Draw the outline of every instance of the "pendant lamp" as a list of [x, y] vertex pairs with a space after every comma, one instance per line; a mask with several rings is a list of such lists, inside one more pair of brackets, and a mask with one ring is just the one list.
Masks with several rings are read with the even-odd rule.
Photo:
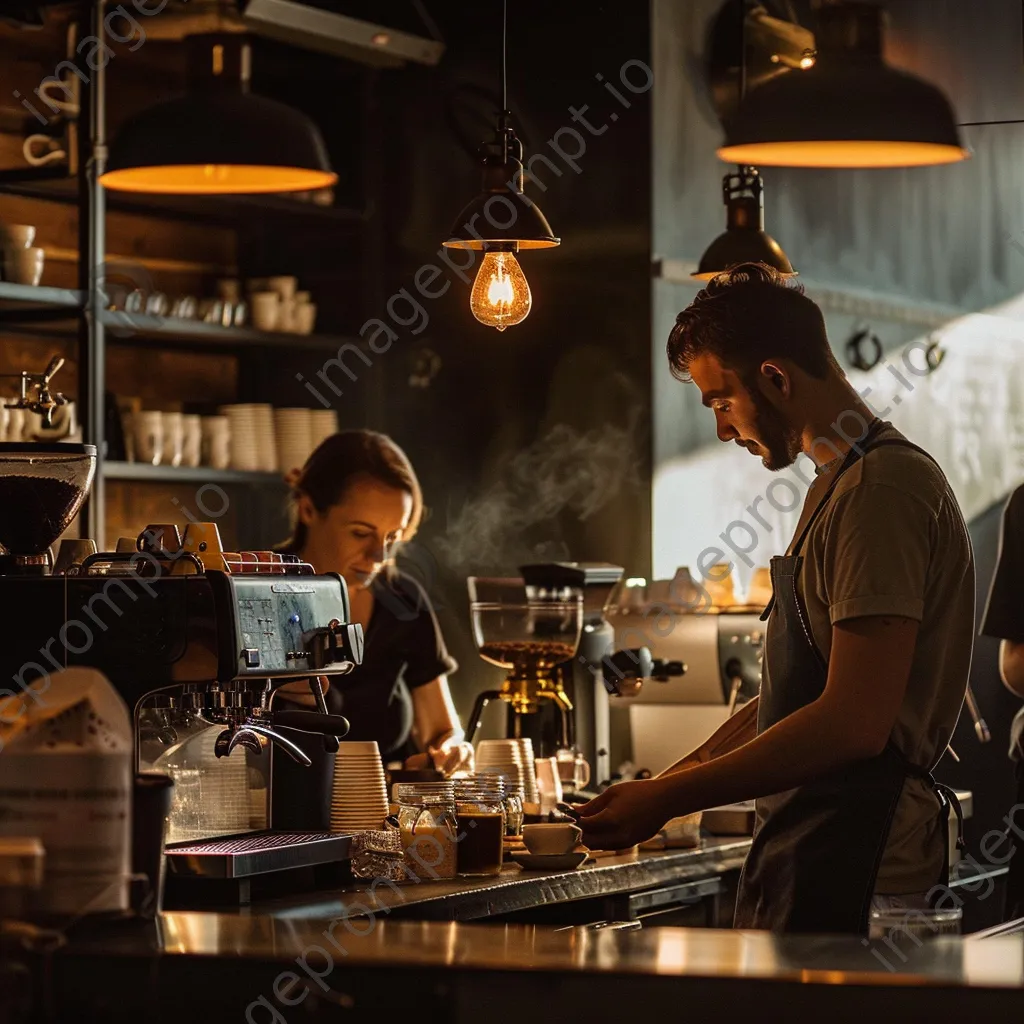
[[443, 246], [484, 252], [471, 293], [471, 310], [477, 320], [500, 331], [519, 323], [529, 314], [532, 304], [530, 289], [515, 254], [521, 250], [553, 247], [561, 244], [540, 208], [524, 195], [523, 147], [509, 123], [506, 86], [507, 4], [505, 0], [503, 10], [501, 85], [502, 106], [493, 138], [481, 144], [482, 190], [459, 214]]
[[749, 92], [727, 128], [726, 141], [717, 153], [724, 162], [760, 166], [860, 168], [907, 167], [953, 163], [969, 158], [971, 152], [963, 145], [951, 104], [938, 88], [915, 76], [888, 66], [883, 59], [884, 11], [880, 6], [858, 0], [844, 0], [821, 8], [814, 64], [808, 68], [784, 73]]
[[697, 271], [691, 275], [695, 279], [708, 280], [736, 265], [749, 262], [765, 263], [787, 276], [796, 276], [797, 272], [780, 245], [764, 229], [764, 182], [756, 168], [744, 165], [723, 178], [723, 193], [727, 211], [727, 230], [712, 243], [703, 255]]
[[190, 49], [190, 91], [186, 96], [152, 106], [126, 123], [115, 138], [101, 182], [108, 189], [135, 192], [171, 194], [231, 194], [303, 191], [327, 187], [337, 182], [316, 124], [305, 115], [281, 103], [249, 92], [251, 69], [251, 46], [240, 36], [220, 33], [190, 37], [186, 42]]

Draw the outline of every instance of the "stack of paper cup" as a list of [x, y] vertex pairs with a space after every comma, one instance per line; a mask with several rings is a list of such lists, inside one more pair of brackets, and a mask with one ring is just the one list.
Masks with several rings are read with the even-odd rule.
[[237, 404], [223, 407], [220, 411], [228, 417], [229, 425], [232, 468], [244, 471], [277, 471], [277, 456], [274, 432], [274, 419], [272, 406], [264, 404]]
[[257, 407], [258, 440], [260, 455], [260, 469], [266, 472], [273, 473], [279, 470], [275, 428], [274, 411], [272, 406], [262, 404]]
[[332, 409], [311, 410], [311, 450], [315, 450], [326, 438], [337, 432], [338, 428], [337, 413]]
[[519, 793], [526, 802], [539, 803], [539, 794], [534, 765], [532, 740], [501, 739], [479, 740], [476, 746], [476, 768], [479, 773], [503, 775], [507, 781], [508, 788]]
[[336, 757], [331, 810], [331, 832], [348, 833], [381, 829], [388, 814], [388, 801], [384, 770], [377, 743], [373, 741], [341, 741]]
[[296, 467], [302, 469], [312, 450], [312, 425], [311, 410], [303, 408], [291, 408], [274, 410], [278, 469], [285, 473]]
[[526, 771], [524, 800], [528, 803], [539, 803], [540, 799], [539, 787], [537, 781], [535, 763], [535, 754], [531, 738], [521, 738], [515, 741], [519, 745], [521, 759]]

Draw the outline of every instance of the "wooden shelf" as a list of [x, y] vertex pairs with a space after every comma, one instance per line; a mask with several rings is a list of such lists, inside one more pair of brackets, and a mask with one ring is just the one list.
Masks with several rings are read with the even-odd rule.
[[311, 334], [307, 335], [285, 332], [266, 332], [248, 328], [225, 327], [200, 321], [105, 310], [99, 318], [108, 331], [107, 343], [129, 345], [154, 339], [170, 345], [233, 348], [268, 347], [331, 351], [335, 352], [346, 343], [361, 345], [361, 339], [352, 337]]
[[265, 472], [250, 472], [231, 469], [218, 469], [206, 466], [194, 467], [178, 467], [131, 462], [108, 461], [103, 463], [103, 477], [108, 480], [173, 483], [211, 483], [227, 485], [236, 484], [271, 486], [284, 490], [287, 486], [280, 474]]

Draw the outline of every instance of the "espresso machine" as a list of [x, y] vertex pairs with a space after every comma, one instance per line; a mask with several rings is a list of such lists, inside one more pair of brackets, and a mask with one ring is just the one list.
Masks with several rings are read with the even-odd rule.
[[687, 670], [682, 662], [653, 658], [648, 647], [617, 648], [614, 629], [605, 618], [606, 605], [625, 570], [607, 563], [556, 562], [521, 566], [521, 577], [504, 579], [468, 578], [474, 636], [482, 658], [508, 671], [501, 688], [479, 694], [467, 724], [467, 739], [472, 740], [486, 705], [497, 698], [507, 703], [506, 736], [531, 738], [537, 757], [551, 757], [560, 749], [579, 751], [590, 766], [594, 788], [600, 788], [611, 776], [609, 715], [610, 699], [639, 693], [645, 679], [680, 677]]
[[611, 595], [606, 614], [618, 644], [643, 642], [660, 658], [686, 658], [686, 675], [654, 681], [641, 692], [626, 696], [618, 707], [629, 723], [623, 731], [630, 739], [630, 759], [639, 772], [657, 774], [702, 743], [744, 703], [759, 693], [765, 624], [760, 619], [764, 604], [759, 601], [749, 604], [736, 602], [731, 595], [720, 603], [713, 596], [693, 582], [686, 570], [681, 570], [673, 580], [627, 580]]
[[[272, 797], [275, 758], [285, 757], [307, 765], [311, 760], [288, 734], [319, 734], [329, 754], [350, 728], [345, 718], [327, 713], [322, 679], [347, 673], [362, 660], [362, 629], [351, 622], [344, 579], [334, 574], [319, 574], [295, 557], [223, 552], [216, 524], [190, 523], [181, 534], [175, 526], [153, 525], [131, 542], [119, 541], [116, 552], [98, 552], [92, 541], [64, 540], [54, 560], [50, 548], [80, 509], [95, 473], [96, 449], [88, 444], [0, 444], [0, 599], [9, 612], [0, 631], [0, 674], [25, 688], [70, 665], [89, 666], [102, 672], [133, 711], [136, 771], [159, 768], [160, 754], [201, 730], [210, 735], [206, 775], [229, 774], [245, 763], [244, 779], [265, 803], [230, 836], [217, 835], [215, 799], [199, 804], [199, 842], [167, 847], [170, 871], [191, 876], [238, 879], [248, 875], [336, 861], [346, 858], [350, 837], [329, 834], [326, 815], [298, 830], [276, 829]], [[298, 682], [308, 687], [311, 710], [280, 705], [274, 698], [283, 685]], [[255, 820], [265, 828], [247, 828]]]

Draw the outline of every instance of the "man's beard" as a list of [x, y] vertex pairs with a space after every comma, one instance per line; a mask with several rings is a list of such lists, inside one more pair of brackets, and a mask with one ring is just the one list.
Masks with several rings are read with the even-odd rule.
[[758, 434], [757, 446], [758, 450], [754, 451], [748, 443], [743, 445], [754, 453], [761, 456], [763, 464], [768, 470], [776, 472], [792, 466], [801, 453], [802, 449], [800, 433], [789, 425], [782, 416], [754, 386], [750, 390], [755, 407], [755, 428]]

